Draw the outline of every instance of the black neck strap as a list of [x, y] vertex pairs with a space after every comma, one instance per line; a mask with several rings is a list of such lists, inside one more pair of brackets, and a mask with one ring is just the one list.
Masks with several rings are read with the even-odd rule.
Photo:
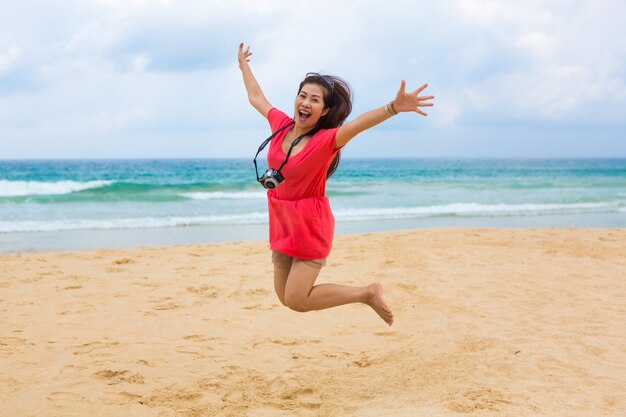
[[[261, 180], [258, 174], [258, 169], [256, 160], [259, 154], [275, 136], [285, 129], [293, 126], [293, 124], [288, 124], [275, 132], [261, 144], [253, 160], [256, 172], [257, 180]], [[281, 165], [276, 171], [280, 173], [281, 170], [287, 162], [294, 147], [306, 136], [315, 131], [313, 128], [312, 130], [296, 138], [292, 143], [286, 155], [285, 159]]]
[[287, 162], [294, 147], [305, 137], [314, 131], [316, 129], [313, 129], [298, 137], [293, 141], [286, 155], [286, 157], [284, 161], [278, 169], [277, 171], [280, 172], [283, 167]]

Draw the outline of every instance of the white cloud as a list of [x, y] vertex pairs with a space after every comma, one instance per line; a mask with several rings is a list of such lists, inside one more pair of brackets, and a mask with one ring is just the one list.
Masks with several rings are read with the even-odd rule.
[[301, 76], [310, 70], [340, 74], [353, 85], [356, 95], [354, 116], [392, 99], [402, 78], [407, 80], [409, 89], [429, 81], [429, 92], [438, 96], [426, 122], [404, 115], [389, 123], [394, 129], [412, 129], [427, 122], [442, 130], [463, 126], [522, 124], [530, 126], [585, 125], [599, 129], [626, 124], [626, 32], [622, 27], [626, 17], [626, 4], [620, 1], [530, 0], [525, 1], [445, 0], [438, 2], [402, 0], [381, 2], [320, 0], [312, 4], [282, 0], [187, 0], [109, 0], [41, 2], [27, 0], [6, 5], [0, 18], [0, 139], [9, 127], [15, 135], [47, 130], [61, 140], [68, 131], [90, 135], [90, 128], [130, 137], [138, 132], [194, 132], [235, 129], [262, 129], [266, 124], [248, 107], [236, 60], [236, 49], [240, 40], [252, 44], [252, 68], [272, 103], [289, 111]]
[[11, 46], [5, 53], [0, 53], [0, 73], [9, 70], [11, 66], [19, 60], [21, 53], [21, 49], [15, 46]]
[[120, 112], [114, 113], [104, 112], [99, 114], [94, 118], [94, 122], [98, 129], [103, 131], [116, 130], [126, 127], [132, 122], [145, 120], [149, 117], [144, 109], [136, 109], [126, 112]]
[[137, 54], [132, 61], [132, 68], [134, 72], [144, 72], [148, 67], [152, 61], [150, 57], [145, 54]]
[[556, 38], [556, 35], [551, 35], [541, 32], [526, 32], [518, 36], [513, 45], [520, 48], [527, 49], [532, 57], [537, 60], [549, 59], [549, 58], [556, 50], [560, 45], [560, 40]]
[[[569, 1], [551, 2], [527, 1], [523, 2], [463, 1], [457, 3], [461, 19], [467, 24], [459, 34], [465, 37], [453, 51], [462, 77], [459, 81], [451, 74], [449, 84], [462, 91], [466, 118], [495, 122], [523, 120], [528, 123], [539, 123], [546, 121], [565, 123], [586, 123], [600, 127], [605, 123], [618, 124], [626, 122], [626, 103], [624, 99], [624, 64], [626, 49], [623, 22], [626, 18], [626, 7], [618, 2], [591, 2]], [[514, 62], [513, 66], [501, 65], [505, 68], [499, 68], [498, 60]], [[471, 70], [483, 67], [483, 74], [472, 74]]]

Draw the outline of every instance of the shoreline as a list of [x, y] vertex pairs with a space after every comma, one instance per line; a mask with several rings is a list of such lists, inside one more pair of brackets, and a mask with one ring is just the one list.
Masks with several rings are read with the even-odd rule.
[[361, 285], [380, 280], [397, 321], [389, 329], [368, 306], [352, 305], [316, 312], [298, 314], [280, 305], [273, 292], [272, 270], [267, 242], [239, 242], [116, 250], [31, 253], [0, 255], [0, 311], [0, 355], [4, 364], [0, 371], [0, 397], [7, 415], [41, 415], [83, 416], [98, 408], [99, 415], [172, 416], [220, 415], [239, 416], [317, 416], [424, 415], [451, 416], [476, 410], [482, 416], [622, 416], [626, 406], [621, 387], [626, 386], [626, 333], [626, 292], [624, 254], [626, 229], [528, 229], [444, 228], [337, 236], [333, 251], [317, 282]]
[[[131, 249], [141, 247], [163, 247], [179, 245], [258, 241], [266, 241], [268, 237], [268, 224], [220, 225], [160, 228], [117, 229], [103, 230], [75, 230], [63, 231], [0, 233], [0, 254], [109, 249]], [[575, 214], [567, 214], [532, 216], [454, 217], [400, 219], [394, 220], [336, 222], [336, 236], [342, 236], [365, 233], [378, 233], [445, 228], [503, 228], [526, 229], [561, 228], [626, 228], [626, 218], [622, 213], [602, 214], [593, 213], [593, 215]]]

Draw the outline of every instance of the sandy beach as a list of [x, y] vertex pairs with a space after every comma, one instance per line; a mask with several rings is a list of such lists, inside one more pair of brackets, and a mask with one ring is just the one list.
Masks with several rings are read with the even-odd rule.
[[0, 255], [0, 415], [4, 417], [66, 416], [329, 416], [626, 416], [626, 229], [433, 229], [340, 236], [318, 281], [359, 285], [379, 281], [384, 285], [388, 304], [393, 308], [396, 322], [389, 328], [367, 305], [351, 305], [313, 313], [296, 313], [280, 305], [273, 292], [272, 269], [267, 242], [244, 242], [120, 250]]

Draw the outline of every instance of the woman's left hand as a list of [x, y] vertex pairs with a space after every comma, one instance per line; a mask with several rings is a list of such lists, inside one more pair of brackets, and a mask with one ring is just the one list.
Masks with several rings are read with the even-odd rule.
[[418, 95], [429, 85], [426, 83], [413, 92], [406, 92], [406, 81], [402, 79], [400, 88], [394, 100], [394, 107], [397, 112], [416, 112], [424, 116], [428, 115], [419, 108], [424, 107], [430, 107], [434, 104], [428, 100], [434, 100], [434, 95], [426, 96], [422, 96]]

